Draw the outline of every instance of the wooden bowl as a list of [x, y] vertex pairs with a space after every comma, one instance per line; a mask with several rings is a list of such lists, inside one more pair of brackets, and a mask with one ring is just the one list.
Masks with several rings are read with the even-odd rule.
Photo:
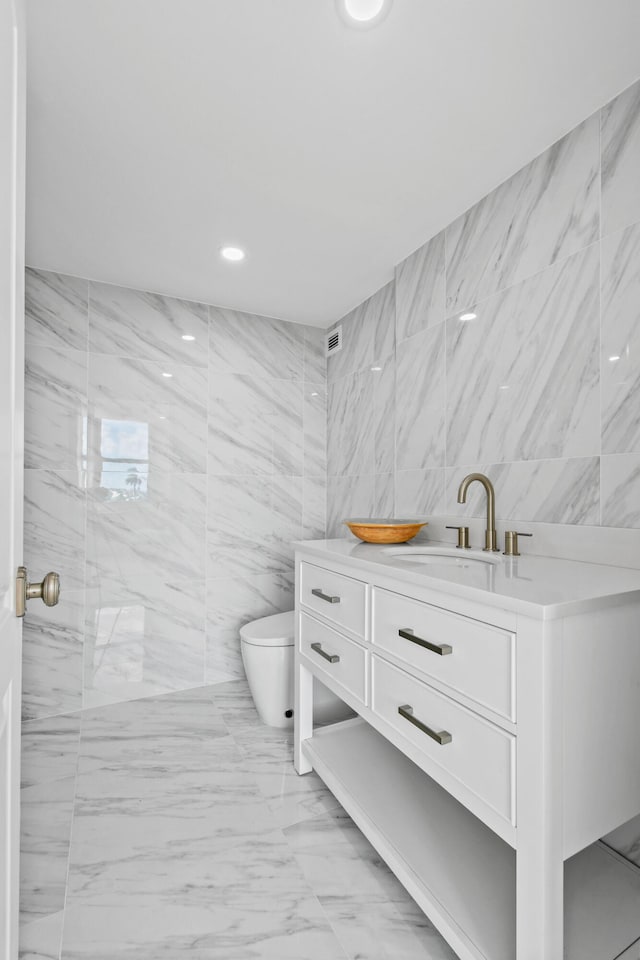
[[414, 520], [366, 518], [347, 520], [343, 521], [355, 536], [364, 541], [370, 543], [384, 544], [403, 543], [413, 538], [428, 523]]

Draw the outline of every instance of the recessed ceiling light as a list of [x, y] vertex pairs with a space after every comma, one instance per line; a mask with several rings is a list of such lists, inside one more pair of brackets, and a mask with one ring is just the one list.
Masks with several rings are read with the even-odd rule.
[[614, 355], [609, 357], [609, 361], [611, 362], [615, 362], [621, 359], [619, 355]]
[[508, 390], [510, 385], [506, 384], [502, 384], [504, 385], [500, 385], [500, 390]]
[[221, 249], [221, 256], [226, 260], [230, 262], [239, 262], [245, 259], [245, 251], [238, 247], [230, 246], [226, 246]]
[[382, 368], [383, 367], [375, 365], [377, 366], [373, 366], [370, 368], [372, 372], [378, 372], [382, 370]]
[[172, 378], [173, 376], [173, 374], [169, 372], [163, 372], [162, 375], [163, 377], [168, 378]]
[[349, 22], [356, 25], [367, 26], [379, 21], [388, 11], [390, 0], [337, 0], [339, 9], [344, 18]]
[[477, 314], [473, 312], [468, 312], [460, 315], [459, 320], [465, 322], [473, 320], [477, 318]]
[[311, 397], [315, 397], [319, 396], [319, 393], [317, 392], [312, 392], [310, 395]]
[[196, 339], [194, 335], [184, 334], [186, 335], [182, 335], [183, 342], [184, 341], [193, 341]]
[[165, 420], [167, 419], [165, 415], [159, 415], [159, 419]]

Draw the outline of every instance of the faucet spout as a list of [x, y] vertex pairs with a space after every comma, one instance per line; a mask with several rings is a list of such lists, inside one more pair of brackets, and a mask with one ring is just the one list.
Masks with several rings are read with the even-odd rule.
[[498, 552], [497, 541], [497, 535], [495, 527], [495, 493], [493, 485], [487, 476], [480, 473], [473, 473], [466, 476], [462, 481], [459, 487], [457, 499], [458, 503], [465, 503], [468, 489], [472, 482], [478, 481], [482, 484], [486, 492], [487, 504], [487, 524], [485, 536], [485, 551]]

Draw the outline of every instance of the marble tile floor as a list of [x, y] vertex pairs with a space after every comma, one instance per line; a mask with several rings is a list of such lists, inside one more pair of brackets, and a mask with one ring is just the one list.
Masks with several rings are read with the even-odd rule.
[[[151, 960], [189, 956], [201, 960], [455, 960], [455, 956], [315, 774], [298, 777], [291, 764], [292, 732], [266, 728], [258, 719], [245, 682], [241, 680], [95, 708], [27, 728], [24, 787], [29, 803], [22, 882], [23, 892], [22, 960]], [[56, 804], [57, 821], [52, 823], [51, 804]]]

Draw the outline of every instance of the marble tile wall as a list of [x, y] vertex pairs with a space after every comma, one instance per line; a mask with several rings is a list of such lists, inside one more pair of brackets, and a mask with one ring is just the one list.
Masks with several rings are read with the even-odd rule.
[[[480, 489], [471, 491], [466, 506], [456, 504], [457, 486], [466, 474], [479, 470], [492, 478], [497, 492], [497, 520], [640, 529], [640, 80], [422, 246], [396, 268], [394, 281], [342, 319], [344, 348], [328, 362], [328, 536], [350, 536], [341, 521], [350, 516], [482, 517], [485, 508]], [[640, 817], [605, 838], [622, 854], [640, 865]]]
[[62, 579], [62, 603], [47, 613], [34, 606], [24, 624], [24, 718], [30, 721], [109, 703], [228, 680], [242, 675], [237, 628], [248, 620], [293, 606], [292, 539], [324, 535], [326, 491], [326, 369], [323, 330], [35, 270], [27, 271], [26, 458], [25, 559], [34, 576], [56, 568]]
[[344, 348], [328, 362], [328, 531], [334, 537], [348, 534], [341, 522], [347, 515], [406, 514], [478, 517], [484, 509], [479, 492], [463, 508], [456, 503], [457, 484], [466, 473], [480, 469], [495, 480], [498, 520], [640, 528], [640, 80], [483, 199], [396, 267], [394, 280], [342, 319]]

